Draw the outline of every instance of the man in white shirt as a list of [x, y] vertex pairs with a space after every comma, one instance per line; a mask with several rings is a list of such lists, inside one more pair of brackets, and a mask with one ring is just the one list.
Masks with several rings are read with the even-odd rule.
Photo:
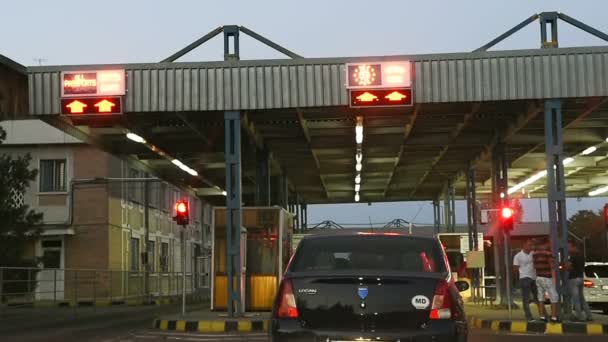
[[536, 271], [534, 265], [532, 247], [533, 249], [533, 244], [532, 240], [527, 240], [524, 244], [522, 250], [514, 256], [513, 265], [514, 271], [519, 273], [519, 281], [522, 294], [523, 307], [527, 321], [532, 321], [533, 317], [530, 308], [530, 299], [538, 305], [536, 281]]

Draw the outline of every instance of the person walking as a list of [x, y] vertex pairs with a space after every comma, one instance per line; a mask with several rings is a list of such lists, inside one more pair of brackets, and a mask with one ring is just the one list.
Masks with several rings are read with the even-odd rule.
[[521, 288], [523, 308], [527, 321], [533, 321], [534, 319], [530, 309], [530, 302], [534, 302], [538, 305], [538, 293], [536, 283], [536, 272], [533, 260], [533, 241], [529, 239], [524, 242], [522, 250], [514, 256], [513, 264], [514, 272], [519, 274], [519, 283]]
[[573, 241], [569, 241], [568, 245], [569, 261], [567, 265], [567, 268], [569, 272], [567, 285], [570, 297], [570, 302], [573, 304], [576, 316], [571, 317], [573, 321], [592, 321], [593, 317], [589, 306], [584, 297], [584, 272], [585, 262], [584, 257], [577, 246]]
[[547, 322], [546, 313], [546, 309], [544, 304], [545, 298], [545, 294], [547, 294], [551, 303], [551, 314], [550, 321], [553, 323], [557, 323], [561, 321], [558, 317], [559, 307], [559, 296], [556, 289], [556, 285], [552, 274], [555, 272], [554, 259], [548, 239], [546, 239], [539, 245], [538, 245], [533, 254], [534, 267], [536, 271], [536, 283], [538, 291], [538, 296], [540, 320]]

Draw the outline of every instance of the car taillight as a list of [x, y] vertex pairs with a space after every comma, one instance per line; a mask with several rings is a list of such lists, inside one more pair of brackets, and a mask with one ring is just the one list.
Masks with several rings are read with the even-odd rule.
[[285, 279], [281, 285], [280, 294], [277, 312], [277, 317], [280, 318], [296, 319], [300, 316], [297, 309], [295, 297], [291, 280]]
[[442, 279], [437, 286], [433, 300], [430, 315], [430, 319], [435, 320], [448, 319], [452, 319], [452, 311], [453, 301], [452, 297], [450, 293], [450, 286], [448, 282]]
[[594, 288], [595, 286], [593, 282], [594, 281], [588, 280], [584, 280], [584, 283], [583, 284], [585, 288]]

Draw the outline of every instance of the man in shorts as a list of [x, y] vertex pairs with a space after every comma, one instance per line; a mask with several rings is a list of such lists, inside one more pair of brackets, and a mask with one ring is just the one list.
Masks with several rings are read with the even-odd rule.
[[534, 252], [533, 257], [534, 267], [536, 271], [536, 283], [538, 291], [538, 295], [540, 320], [547, 322], [547, 316], [544, 303], [545, 299], [545, 294], [547, 294], [551, 303], [551, 315], [550, 320], [553, 324], [561, 321], [558, 317], [558, 307], [559, 299], [553, 275], [554, 271], [554, 258], [548, 240], [544, 240], [539, 244]]
[[536, 286], [536, 273], [533, 260], [533, 241], [529, 239], [524, 242], [522, 250], [515, 255], [513, 262], [514, 271], [519, 274], [519, 281], [522, 294], [523, 309], [527, 320], [529, 321], [533, 321], [533, 316], [530, 309], [530, 302], [538, 304], [537, 297], [538, 299], [538, 292]]

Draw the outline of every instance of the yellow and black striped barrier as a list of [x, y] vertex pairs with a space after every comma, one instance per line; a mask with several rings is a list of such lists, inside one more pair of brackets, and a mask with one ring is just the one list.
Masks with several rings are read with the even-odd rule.
[[524, 334], [539, 334], [554, 335], [571, 334], [594, 335], [608, 335], [608, 324], [594, 323], [593, 322], [587, 323], [570, 322], [554, 323], [518, 321], [498, 320], [489, 320], [470, 317], [469, 324], [473, 327], [481, 329], [490, 329], [493, 331], [500, 332]]
[[198, 321], [176, 320], [167, 320], [157, 319], [154, 323], [154, 328], [163, 330], [176, 331], [185, 331], [192, 332], [213, 333], [236, 332], [246, 333], [253, 332], [264, 332], [268, 331], [268, 327], [269, 321], [261, 319], [259, 320], [202, 320]]
[[133, 306], [156, 305], [165, 305], [177, 303], [179, 302], [179, 300], [170, 298], [164, 298], [162, 299], [155, 299], [148, 301], [149, 300], [135, 299], [107, 300], [102, 299], [100, 300], [81, 300], [75, 301], [71, 300], [49, 301], [37, 301], [28, 305], [38, 308], [65, 307], [99, 307], [122, 306]]

